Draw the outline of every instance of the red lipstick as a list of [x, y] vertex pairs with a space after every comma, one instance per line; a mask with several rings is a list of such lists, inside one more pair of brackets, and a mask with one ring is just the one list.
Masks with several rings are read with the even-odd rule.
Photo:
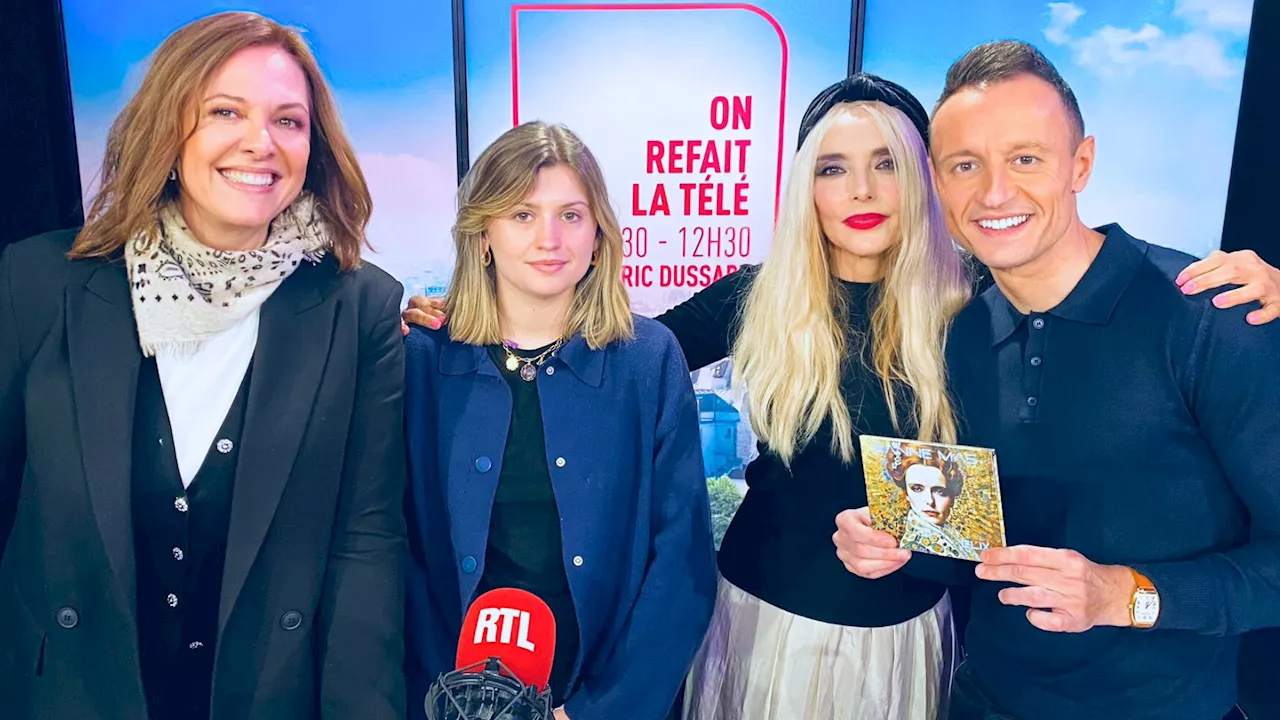
[[856, 230], [870, 230], [882, 224], [887, 218], [887, 216], [879, 213], [864, 213], [850, 216], [844, 220], [844, 224], [849, 227]]

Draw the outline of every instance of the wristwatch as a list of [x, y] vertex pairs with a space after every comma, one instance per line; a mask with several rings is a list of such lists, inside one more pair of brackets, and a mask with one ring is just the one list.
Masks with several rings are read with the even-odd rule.
[[1152, 628], [1157, 621], [1160, 611], [1160, 596], [1153, 583], [1143, 575], [1130, 568], [1136, 587], [1130, 599], [1129, 608], [1130, 619], [1133, 627], [1142, 628]]

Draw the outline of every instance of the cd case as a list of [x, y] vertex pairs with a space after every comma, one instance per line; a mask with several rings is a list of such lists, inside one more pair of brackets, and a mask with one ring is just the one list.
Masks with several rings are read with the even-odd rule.
[[974, 561], [986, 548], [1006, 546], [1005, 530], [995, 450], [991, 449], [866, 435], [860, 437], [863, 467], [873, 526], [898, 538], [900, 547], [913, 551]]

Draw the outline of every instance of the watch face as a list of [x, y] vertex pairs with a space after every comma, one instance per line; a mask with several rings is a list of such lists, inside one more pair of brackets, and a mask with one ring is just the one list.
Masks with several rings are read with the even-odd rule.
[[1159, 598], [1157, 594], [1149, 592], [1140, 592], [1135, 599], [1134, 604], [1134, 618], [1138, 623], [1147, 624], [1152, 624], [1157, 620], [1159, 612]]

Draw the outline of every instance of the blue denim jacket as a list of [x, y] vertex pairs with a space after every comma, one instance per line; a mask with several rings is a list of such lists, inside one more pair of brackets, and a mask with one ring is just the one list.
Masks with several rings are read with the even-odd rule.
[[[715, 597], [716, 574], [712, 534], [695, 399], [683, 353], [669, 330], [651, 319], [635, 317], [636, 337], [594, 351], [577, 335], [541, 367], [536, 380], [544, 420], [548, 467], [562, 520], [564, 561], [580, 629], [580, 648], [569, 685], [576, 688], [564, 705], [572, 720], [660, 720], [667, 714], [709, 624]], [[510, 389], [484, 348], [451, 341], [446, 330], [414, 328], [406, 340], [406, 430], [410, 473], [407, 507], [411, 552], [408, 585], [406, 673], [411, 717], [424, 718], [423, 698], [432, 680], [452, 668], [462, 620], [483, 573], [491, 511], [502, 465], [512, 406]]]

